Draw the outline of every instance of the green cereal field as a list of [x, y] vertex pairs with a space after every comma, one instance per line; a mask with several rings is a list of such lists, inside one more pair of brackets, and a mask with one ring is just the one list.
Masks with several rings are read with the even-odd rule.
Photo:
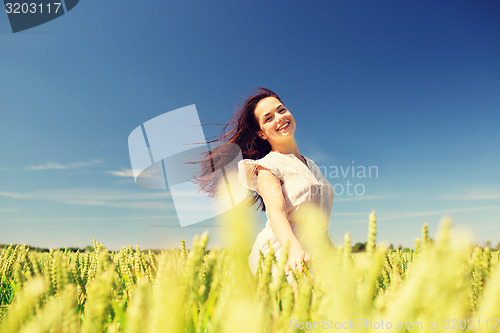
[[[348, 233], [343, 246], [334, 249], [325, 247], [313, 232], [305, 236], [317, 243], [319, 251], [310, 264], [314, 273], [295, 273], [295, 288], [288, 283], [283, 272], [273, 277], [270, 273], [274, 255], [264, 258], [264, 265], [255, 278], [250, 272], [246, 262], [248, 254], [241, 245], [246, 239], [246, 213], [236, 211], [227, 223], [228, 236], [233, 240], [233, 246], [226, 249], [205, 250], [209, 235], [205, 233], [195, 239], [193, 248], [187, 250], [182, 240], [180, 249], [166, 250], [159, 253], [126, 247], [118, 252], [108, 251], [104, 245], [94, 241], [93, 251], [78, 252], [62, 251], [36, 252], [24, 246], [11, 246], [0, 251], [0, 332], [251, 332], [309, 332], [313, 331], [372, 332], [500, 332], [500, 306], [500, 284], [499, 251], [472, 246], [465, 237], [455, 233], [449, 219], [443, 217], [438, 234], [430, 240], [425, 224], [411, 251], [390, 250], [376, 243], [376, 223], [374, 214], [370, 215], [366, 251], [353, 254]], [[323, 217], [311, 208], [305, 220], [312, 225]], [[279, 268], [284, 266], [284, 258], [273, 262]]]

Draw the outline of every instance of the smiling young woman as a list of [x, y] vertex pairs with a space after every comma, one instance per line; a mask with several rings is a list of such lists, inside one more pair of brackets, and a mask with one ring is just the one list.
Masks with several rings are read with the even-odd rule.
[[[258, 88], [256, 93], [246, 99], [241, 109], [236, 111], [234, 120], [225, 126], [223, 132], [228, 126], [236, 125], [230, 132], [211, 142], [222, 140], [239, 146], [243, 157], [238, 163], [238, 179], [246, 187], [252, 190], [253, 198], [252, 205], [257, 202], [268, 217], [265, 228], [258, 234], [249, 257], [249, 267], [254, 275], [257, 270], [261, 252], [265, 255], [270, 252], [269, 244], [273, 247], [276, 257], [288, 242], [288, 260], [285, 267], [287, 274], [291, 269], [302, 271], [302, 263], [310, 261], [310, 256], [297, 236], [294, 215], [301, 205], [308, 202], [316, 204], [329, 218], [333, 202], [333, 187], [323, 176], [319, 168], [312, 160], [301, 155], [295, 137], [296, 123], [292, 114], [275, 92], [265, 88]], [[216, 186], [211, 169], [228, 163], [229, 158], [224, 145], [208, 153], [202, 164], [202, 172], [198, 182], [208, 192], [213, 192]], [[326, 225], [324, 234], [328, 237]], [[273, 266], [273, 275], [277, 267]]]

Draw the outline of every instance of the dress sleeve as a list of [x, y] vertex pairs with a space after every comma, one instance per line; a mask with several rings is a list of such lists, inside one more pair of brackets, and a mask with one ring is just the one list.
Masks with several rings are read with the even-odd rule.
[[238, 162], [238, 179], [240, 183], [251, 190], [256, 191], [260, 196], [257, 179], [257, 167], [261, 166], [267, 169], [277, 177], [280, 179], [281, 183], [283, 183], [283, 176], [279, 169], [275, 166], [271, 162], [264, 159], [256, 160], [248, 159], [244, 159]]

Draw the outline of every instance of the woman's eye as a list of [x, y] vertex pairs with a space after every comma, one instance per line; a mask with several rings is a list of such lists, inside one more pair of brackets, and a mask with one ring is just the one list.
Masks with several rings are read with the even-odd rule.
[[279, 111], [281, 113], [286, 112], [286, 109], [283, 109]]
[[269, 122], [267, 121], [271, 120], [271, 117], [267, 117], [265, 121], [265, 122]]

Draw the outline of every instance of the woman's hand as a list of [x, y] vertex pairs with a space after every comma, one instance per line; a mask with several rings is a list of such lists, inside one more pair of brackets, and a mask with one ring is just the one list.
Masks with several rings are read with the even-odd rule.
[[310, 255], [300, 247], [296, 248], [294, 248], [290, 249], [288, 258], [287, 262], [285, 266], [285, 270], [287, 277], [290, 273], [290, 270], [300, 272], [303, 270], [302, 265], [302, 263], [308, 263], [310, 260]]

